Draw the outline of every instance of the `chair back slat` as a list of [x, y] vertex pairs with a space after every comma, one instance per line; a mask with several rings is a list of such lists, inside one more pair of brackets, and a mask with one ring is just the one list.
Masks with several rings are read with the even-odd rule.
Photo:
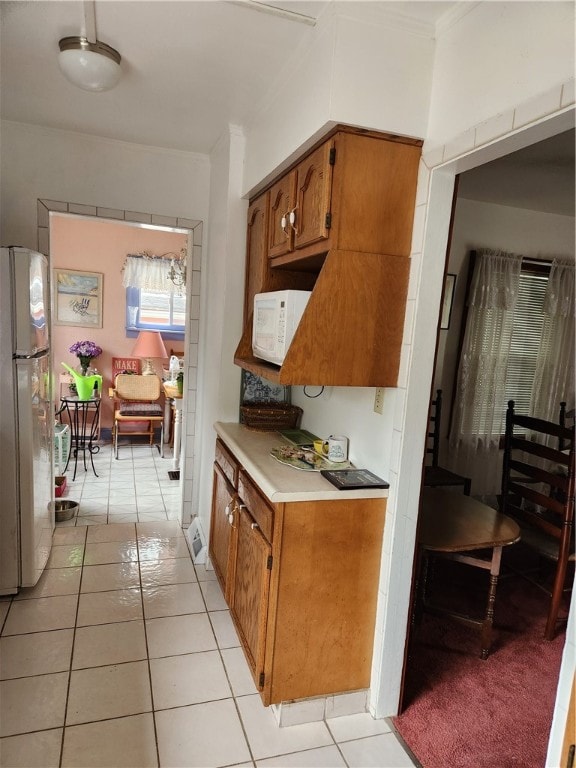
[[[562, 598], [567, 580], [567, 568], [570, 554], [574, 549], [573, 529], [574, 515], [575, 457], [574, 426], [569, 427], [564, 423], [557, 424], [540, 419], [514, 413], [514, 401], [509, 401], [507, 410], [500, 506], [501, 512], [513, 516], [521, 526], [521, 535], [529, 546], [537, 550], [541, 556], [553, 559], [556, 563], [552, 586], [545, 591], [551, 596], [545, 632], [546, 639], [554, 638]], [[560, 419], [566, 421], [565, 408], [560, 407]]]
[[566, 471], [566, 469], [560, 465], [556, 465], [555, 471], [546, 470], [536, 465], [513, 459], [510, 459], [510, 470], [520, 475], [520, 477], [515, 475], [510, 477], [510, 480], [514, 479], [517, 482], [531, 482], [544, 483], [550, 486], [552, 489], [567, 492], [568, 488], [568, 475], [560, 474], [561, 471]]
[[432, 455], [432, 466], [438, 466], [439, 458], [440, 435], [442, 400], [442, 392], [439, 388], [436, 393], [436, 398], [431, 401], [430, 408], [428, 428], [426, 438], [426, 454]]
[[160, 396], [161, 389], [159, 376], [153, 375], [141, 375], [119, 374], [116, 378], [115, 388], [117, 396], [121, 399], [125, 400], [140, 401], [150, 401], [157, 400]]

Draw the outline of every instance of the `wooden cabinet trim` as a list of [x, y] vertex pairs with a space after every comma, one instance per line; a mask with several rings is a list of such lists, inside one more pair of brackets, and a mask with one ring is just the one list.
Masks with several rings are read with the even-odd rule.
[[309, 155], [313, 153], [317, 148], [334, 137], [338, 133], [344, 134], [346, 133], [389, 142], [394, 142], [417, 147], [421, 149], [424, 141], [421, 139], [383, 132], [368, 130], [342, 124], [338, 124], [315, 142], [298, 157], [281, 171], [279, 175], [274, 178], [268, 183], [256, 191], [253, 196], [249, 198], [249, 205], [262, 194], [270, 189], [277, 181], [281, 177], [289, 173]]
[[222, 472], [234, 489], [237, 489], [238, 485], [238, 478], [240, 466], [238, 462], [219, 438], [217, 437], [215, 451], [215, 460], [219, 466]]
[[270, 543], [273, 539], [274, 509], [268, 502], [262, 492], [255, 484], [245, 470], [241, 469], [239, 474], [238, 489], [240, 500], [244, 503], [265, 537]]
[[236, 493], [222, 469], [218, 464], [214, 462], [213, 469], [213, 488], [209, 548], [210, 558], [220, 585], [225, 596], [227, 595], [230, 580], [233, 576], [233, 567], [232, 556], [234, 530], [229, 521], [226, 510], [232, 513], [236, 505]]

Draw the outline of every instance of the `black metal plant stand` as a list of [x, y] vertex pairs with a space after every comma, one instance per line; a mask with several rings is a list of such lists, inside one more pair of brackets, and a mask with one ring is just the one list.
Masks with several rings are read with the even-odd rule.
[[93, 461], [93, 455], [99, 452], [100, 448], [97, 442], [100, 404], [100, 396], [93, 397], [88, 400], [81, 400], [76, 396], [61, 397], [61, 406], [58, 412], [62, 420], [62, 413], [70, 426], [71, 438], [71, 447], [64, 472], [68, 469], [71, 456], [74, 455], [74, 467], [73, 482], [76, 476], [79, 454], [82, 454], [84, 470], [88, 471], [86, 453], [88, 452], [93, 473], [98, 478]]

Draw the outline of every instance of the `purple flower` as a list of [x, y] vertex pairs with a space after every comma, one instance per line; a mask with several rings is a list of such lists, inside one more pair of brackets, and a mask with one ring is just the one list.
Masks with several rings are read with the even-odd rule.
[[98, 356], [102, 353], [102, 349], [92, 341], [87, 340], [75, 342], [68, 350], [79, 357], [86, 357], [93, 358]]

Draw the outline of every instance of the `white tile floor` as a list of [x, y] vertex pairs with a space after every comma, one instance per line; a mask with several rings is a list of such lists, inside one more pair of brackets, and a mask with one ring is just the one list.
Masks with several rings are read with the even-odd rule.
[[125, 448], [116, 462], [106, 446], [96, 459], [98, 477], [81, 469], [67, 496], [80, 501], [79, 517], [57, 527], [51, 559], [39, 583], [12, 599], [0, 599], [0, 765], [4, 768], [98, 767], [105, 768], [163, 766], [176, 768], [230, 766], [392, 768], [415, 765], [386, 721], [374, 721], [367, 713], [280, 728], [271, 709], [261, 705], [214, 573], [192, 563], [179, 522], [170, 519], [178, 483], [167, 480], [167, 464], [147, 447]]

